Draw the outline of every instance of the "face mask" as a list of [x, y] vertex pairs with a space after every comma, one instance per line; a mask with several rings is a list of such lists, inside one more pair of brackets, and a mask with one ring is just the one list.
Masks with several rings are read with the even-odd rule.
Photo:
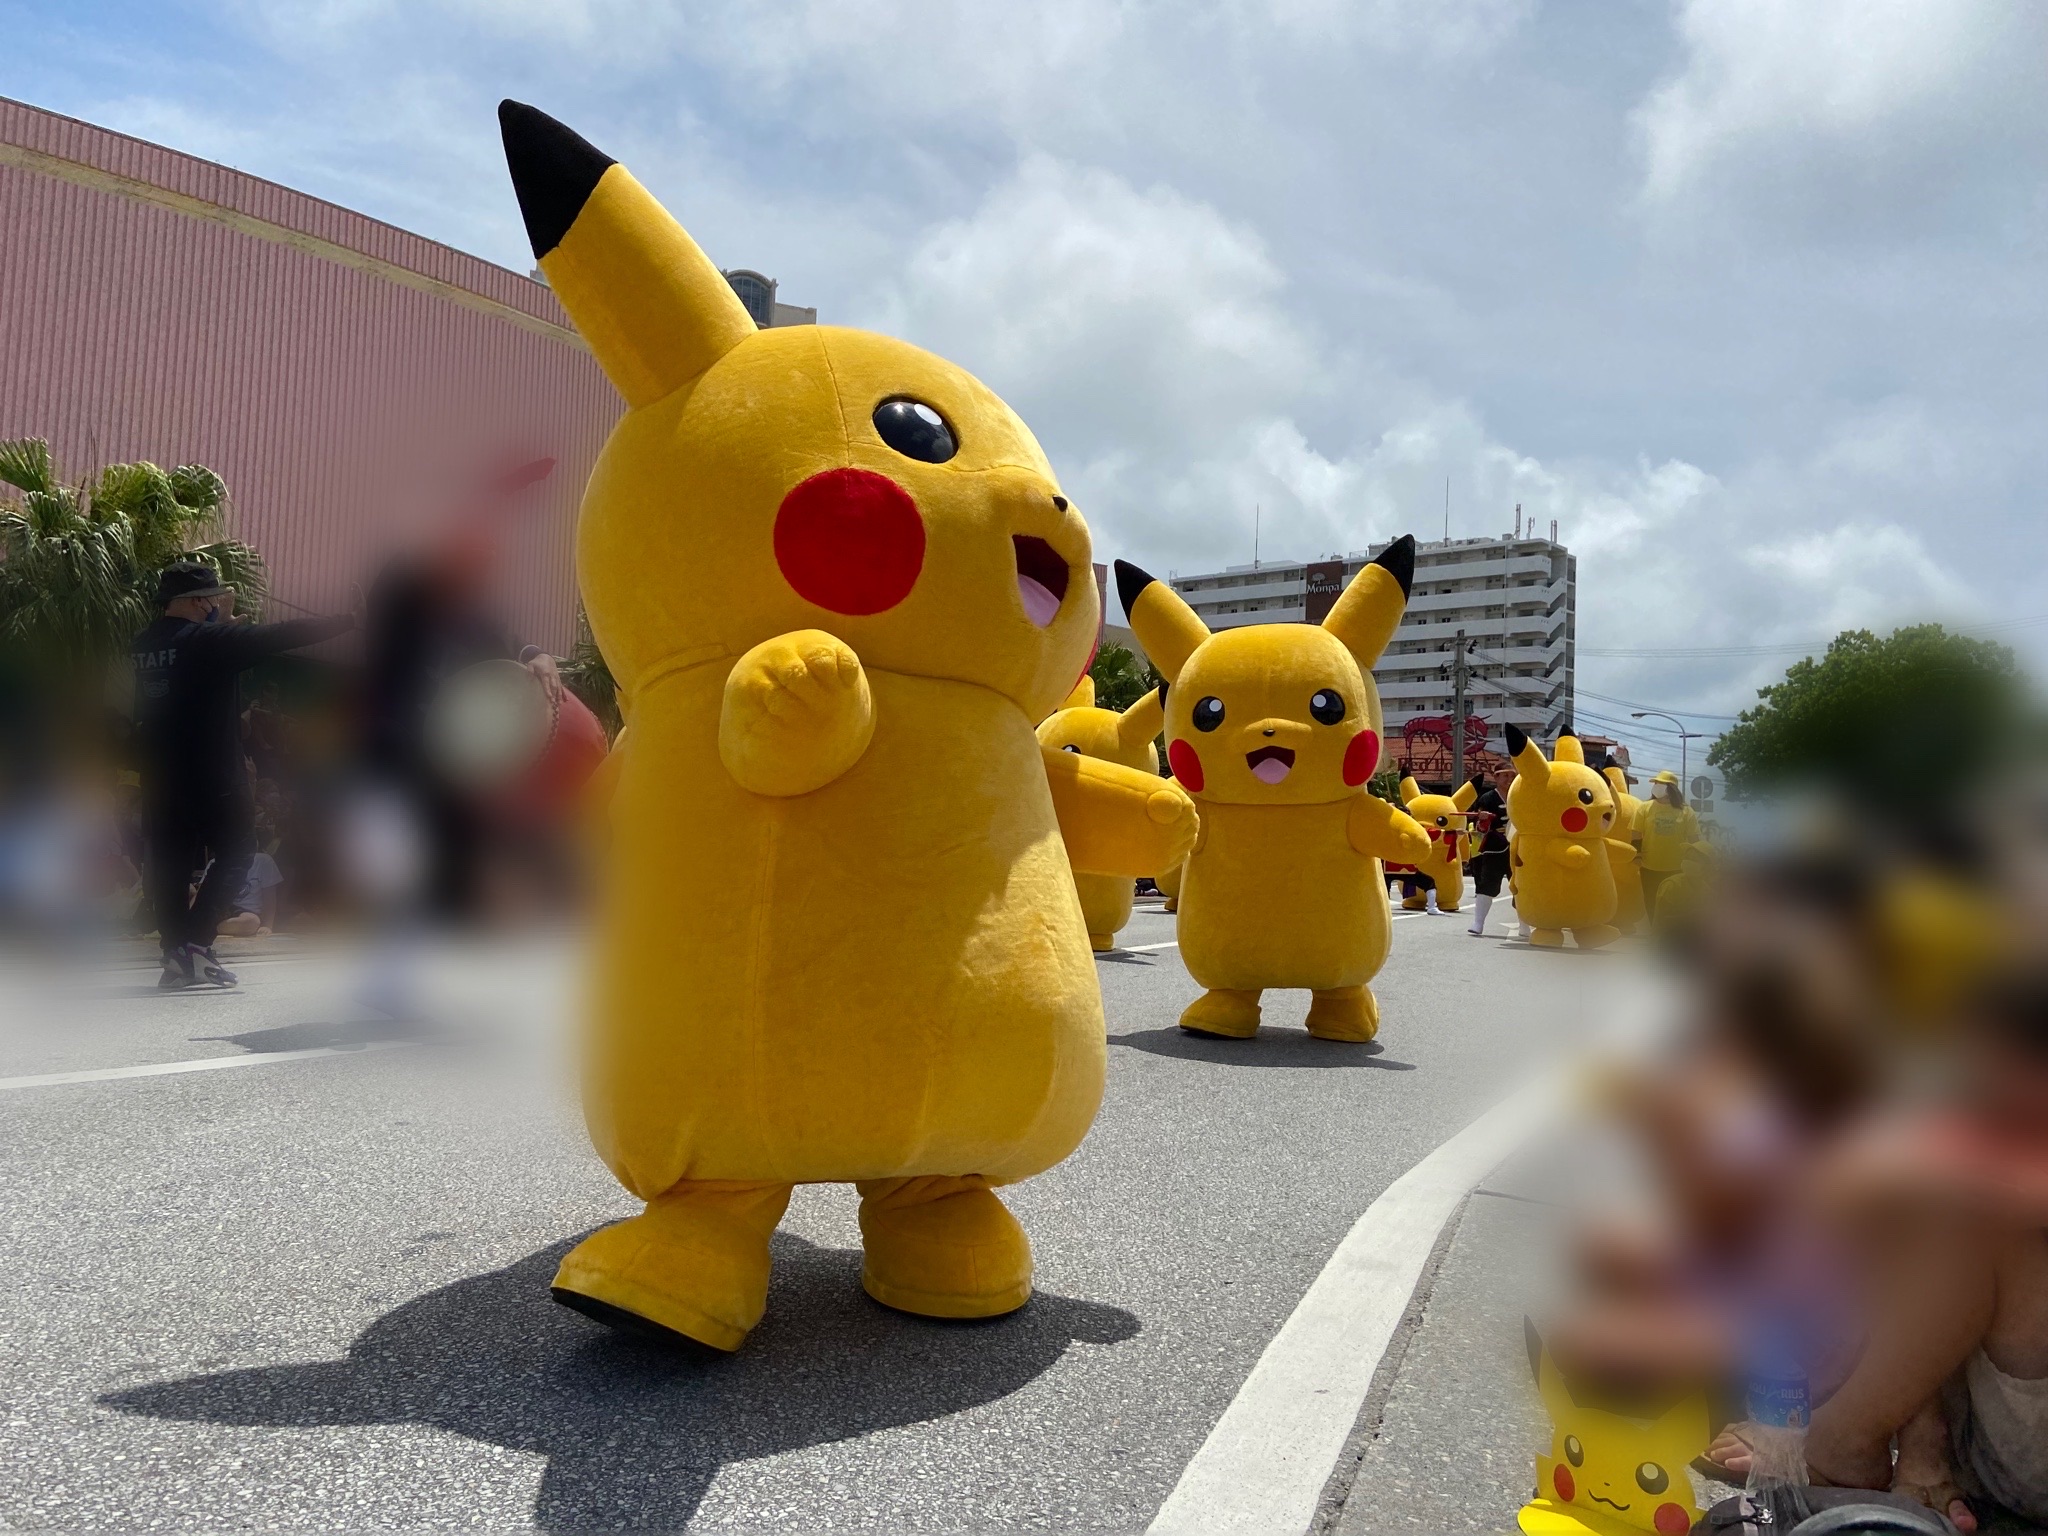
[[209, 624], [213, 624], [219, 622], [221, 618], [221, 609], [218, 603], [208, 604], [203, 622]]

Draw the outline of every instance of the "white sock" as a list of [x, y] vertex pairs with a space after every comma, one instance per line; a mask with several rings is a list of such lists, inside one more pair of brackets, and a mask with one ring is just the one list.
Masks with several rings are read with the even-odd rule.
[[1430, 888], [1426, 894], [1425, 912], [1429, 914], [1442, 915], [1437, 900], [1437, 894], [1435, 888]]
[[1476, 935], [1484, 935], [1488, 914], [1493, 898], [1483, 894], [1476, 894], [1474, 898], [1474, 913], [1472, 923], [1469, 931]]

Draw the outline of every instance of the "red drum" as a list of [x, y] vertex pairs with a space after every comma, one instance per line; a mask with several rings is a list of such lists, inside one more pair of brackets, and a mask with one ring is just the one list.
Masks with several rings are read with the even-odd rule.
[[452, 782], [486, 797], [508, 813], [549, 818], [566, 812], [609, 750], [602, 726], [581, 701], [564, 689], [552, 704], [542, 683], [524, 665], [508, 660], [491, 660], [462, 669], [443, 680], [430, 705], [425, 726], [428, 758]]

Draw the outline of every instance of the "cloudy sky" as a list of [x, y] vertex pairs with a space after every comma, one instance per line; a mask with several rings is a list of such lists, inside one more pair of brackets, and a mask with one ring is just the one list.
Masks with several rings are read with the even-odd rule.
[[[635, 169], [722, 264], [758, 267], [827, 320], [891, 331], [953, 357], [989, 380], [1036, 429], [1107, 554], [1182, 572], [1250, 559], [1255, 506], [1266, 556], [1312, 557], [1404, 531], [1441, 535], [1448, 478], [1453, 534], [1505, 532], [1517, 502], [1579, 553], [1582, 720], [1627, 722], [1628, 702], [1694, 711], [1709, 730], [1807, 643], [1849, 626], [1936, 616], [1980, 627], [2048, 614], [2040, 490], [2048, 481], [2048, 282], [2048, 2], [2029, 0], [1008, 0], [950, 5], [937, 0], [163, 0], [133, 4], [0, 0], [0, 92], [226, 162], [525, 270], [530, 264], [498, 152], [493, 103], [509, 94], [546, 108]], [[2026, 625], [2003, 634], [2038, 659], [2046, 630]], [[1660, 759], [1669, 739], [1633, 728]]]

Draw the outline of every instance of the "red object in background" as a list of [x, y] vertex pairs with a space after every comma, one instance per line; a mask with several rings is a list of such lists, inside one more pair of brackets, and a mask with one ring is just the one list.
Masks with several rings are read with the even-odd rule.
[[556, 820], [567, 815], [610, 749], [603, 727], [581, 700], [565, 689], [560, 693], [553, 729], [539, 756], [510, 788], [504, 801], [508, 812], [523, 819]]

